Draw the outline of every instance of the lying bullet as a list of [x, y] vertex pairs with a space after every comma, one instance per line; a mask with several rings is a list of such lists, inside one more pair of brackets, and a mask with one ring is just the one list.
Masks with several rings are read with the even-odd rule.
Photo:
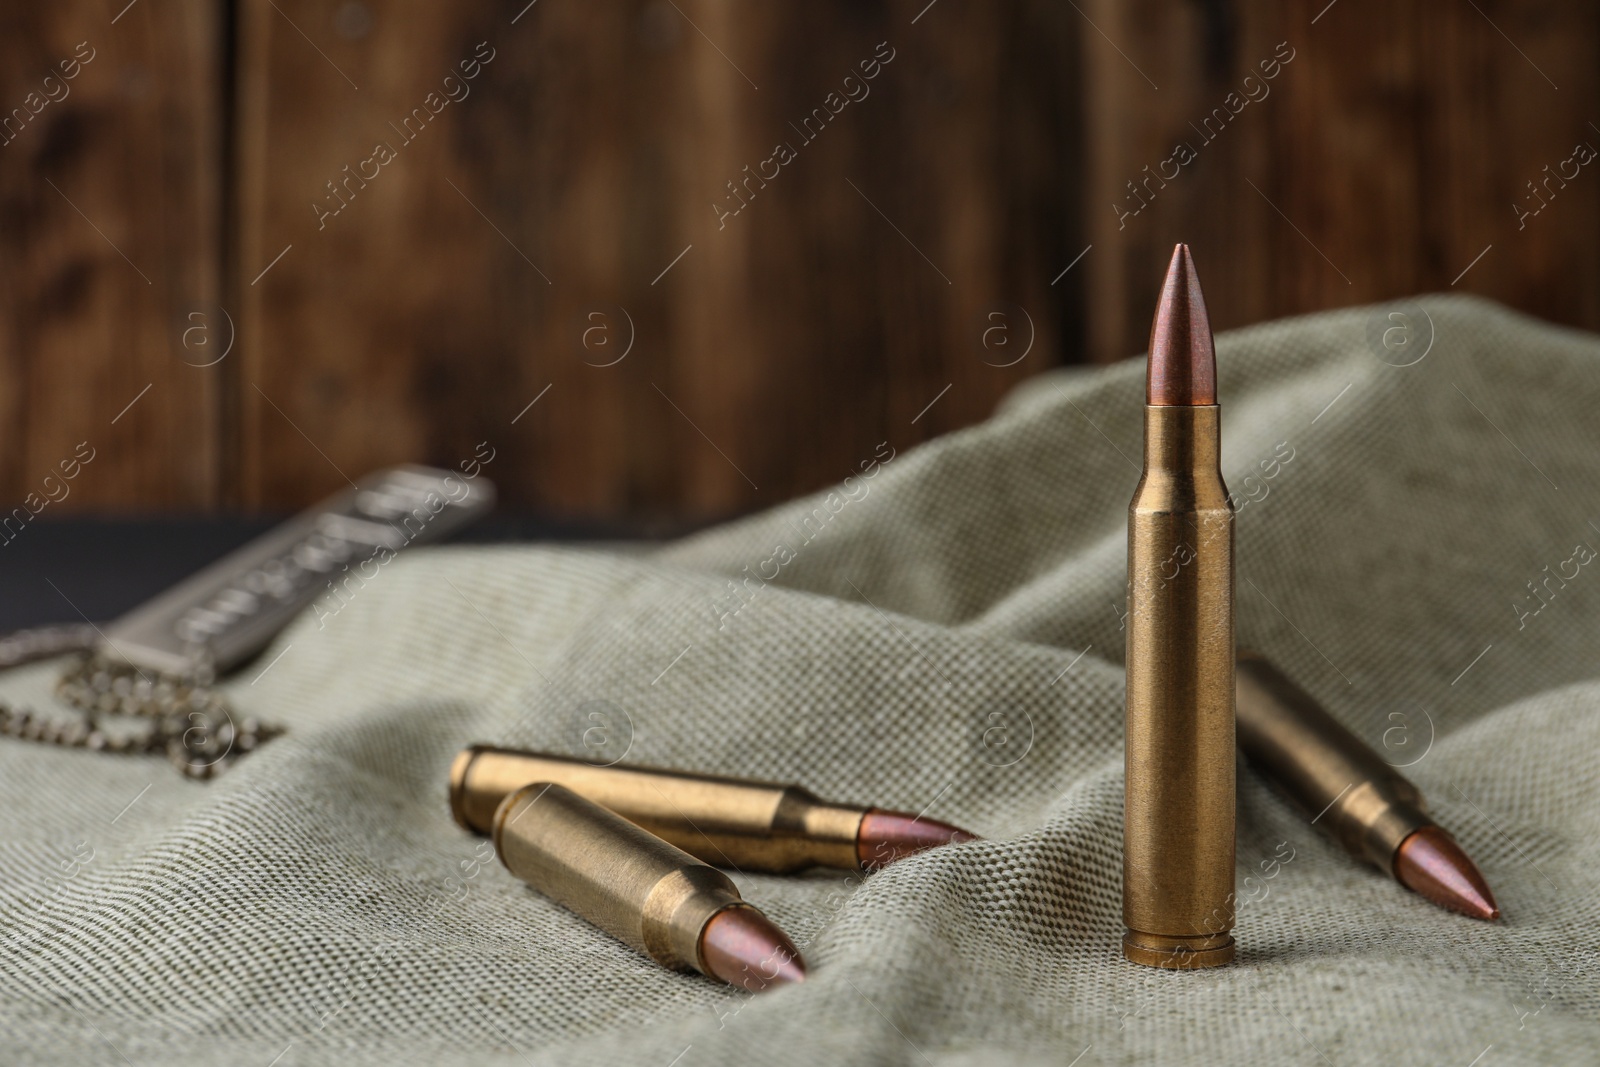
[[798, 786], [627, 765], [596, 766], [574, 758], [479, 745], [466, 748], [455, 758], [450, 775], [450, 803], [455, 820], [465, 829], [485, 834], [501, 799], [532, 781], [556, 782], [630, 820], [703, 861], [742, 871], [788, 873], [814, 866], [870, 871], [928, 847], [976, 839], [973, 835], [948, 824], [906, 813], [825, 802]]
[[1144, 418], [1144, 468], [1129, 509], [1123, 894], [1124, 956], [1135, 964], [1185, 969], [1224, 965], [1234, 957], [1235, 767], [1234, 704], [1234, 518], [1220, 470], [1220, 412], [1216, 400], [1216, 365], [1208, 316], [1188, 248], [1179, 243], [1171, 259], [1152, 327]]
[[1237, 722], [1239, 746], [1252, 766], [1353, 855], [1369, 862], [1410, 889], [1441, 906], [1478, 919], [1497, 919], [1500, 913], [1484, 877], [1447, 832], [1427, 815], [1424, 799], [1419, 789], [1259, 654], [1240, 651], [1237, 679]]
[[561, 786], [535, 782], [506, 796], [494, 815], [492, 839], [503, 864], [519, 879], [666, 968], [692, 970], [754, 992], [804, 980], [806, 967], [792, 941], [759, 910], [744, 902], [730, 878], [623, 818]]

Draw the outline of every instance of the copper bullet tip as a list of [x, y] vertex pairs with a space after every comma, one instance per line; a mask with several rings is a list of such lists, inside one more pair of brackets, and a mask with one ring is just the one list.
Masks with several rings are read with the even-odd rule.
[[1439, 826], [1427, 826], [1413, 832], [1401, 843], [1395, 858], [1395, 876], [1403, 885], [1439, 905], [1474, 918], [1491, 920], [1500, 918], [1500, 912], [1483, 875], [1448, 833]]
[[1163, 285], [1152, 327], [1147, 376], [1147, 404], [1161, 406], [1206, 406], [1216, 404], [1216, 371], [1213, 339], [1208, 314], [1188, 245], [1179, 243], [1175, 247]]
[[863, 816], [857, 839], [857, 852], [863, 869], [876, 870], [914, 853], [938, 846], [976, 840], [977, 836], [952, 825], [900, 812], [870, 808]]
[[701, 933], [700, 952], [707, 974], [729, 984], [754, 992], [804, 981], [807, 968], [794, 943], [759, 910], [747, 905], [733, 905], [719, 912], [708, 921]]

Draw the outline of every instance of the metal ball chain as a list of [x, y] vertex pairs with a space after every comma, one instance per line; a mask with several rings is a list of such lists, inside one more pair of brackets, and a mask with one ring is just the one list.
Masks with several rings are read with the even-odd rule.
[[[226, 699], [213, 687], [208, 671], [190, 678], [141, 672], [134, 666], [93, 655], [80, 657], [57, 684], [57, 695], [82, 715], [72, 719], [41, 715], [0, 702], [0, 736], [98, 751], [135, 754], [164, 754], [187, 777], [207, 780], [224, 771], [241, 756], [286, 731], [251, 718], [236, 720]], [[0, 667], [74, 648], [70, 637], [59, 635], [23, 643], [35, 654], [7, 659], [5, 642], [16, 642], [21, 634], [0, 639]], [[109, 728], [112, 716], [143, 722], [143, 729]]]
[[99, 630], [91, 623], [81, 623], [32, 627], [0, 635], [0, 669], [11, 667], [72, 652], [90, 652], [94, 645]]

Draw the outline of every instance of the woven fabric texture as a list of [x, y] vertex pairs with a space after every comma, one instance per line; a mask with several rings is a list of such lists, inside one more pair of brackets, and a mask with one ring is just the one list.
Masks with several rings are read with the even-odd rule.
[[[888, 440], [836, 489], [652, 551], [527, 547], [425, 549], [401, 558], [330, 617], [302, 616], [227, 692], [237, 708], [291, 730], [209, 785], [184, 780], [164, 762], [1, 741], [0, 1058], [15, 1064], [623, 1064], [1125, 1064], [1139, 1063], [1470, 1064], [1592, 1062], [1600, 1037], [1600, 714], [1600, 562], [1577, 563], [1600, 544], [1600, 338], [1539, 324], [1477, 300], [1425, 296], [1407, 311], [1415, 342], [1402, 359], [1380, 343], [1393, 308], [1356, 309], [1263, 325], [1219, 337], [1225, 476], [1239, 499], [1237, 632], [1410, 774], [1492, 883], [1506, 918], [1488, 925], [1441, 911], [1338, 850], [1247, 771], [1239, 776], [1237, 964], [1205, 973], [1154, 973], [1119, 956], [1126, 507], [1140, 471], [1143, 362], [1039, 376], [988, 422], [911, 450]], [[823, 796], [929, 813], [987, 838], [917, 856], [875, 875], [733, 876], [802, 947], [813, 971], [805, 985], [752, 999], [698, 976], [666, 973], [527, 888], [449, 819], [445, 784], [452, 755], [477, 740], [803, 783]], [[0, 698], [46, 708], [59, 662], [0, 676]]]

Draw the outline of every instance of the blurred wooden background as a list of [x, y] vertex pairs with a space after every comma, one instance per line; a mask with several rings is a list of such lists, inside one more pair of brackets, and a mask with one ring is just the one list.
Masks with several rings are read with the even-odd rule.
[[[1600, 147], [1600, 13], [1578, 0], [1252, 4], [1222, 0], [962, 0], [757, 4], [718, 0], [459, 0], [66, 1], [0, 9], [0, 505], [18, 505], [85, 440], [95, 454], [53, 509], [127, 512], [292, 509], [379, 465], [410, 459], [454, 467], [488, 441], [506, 508], [638, 523], [693, 521], [760, 508], [843, 477], [886, 439], [898, 448], [982, 419], [1020, 378], [1063, 362], [1108, 361], [1142, 352], [1158, 279], [1175, 239], [1196, 247], [1216, 327], [1455, 286], [1560, 322], [1600, 329], [1600, 173], [1548, 183], [1581, 141]], [[1541, 181], [1543, 211], [1518, 219]], [[795, 158], [766, 164], [781, 142]]]

